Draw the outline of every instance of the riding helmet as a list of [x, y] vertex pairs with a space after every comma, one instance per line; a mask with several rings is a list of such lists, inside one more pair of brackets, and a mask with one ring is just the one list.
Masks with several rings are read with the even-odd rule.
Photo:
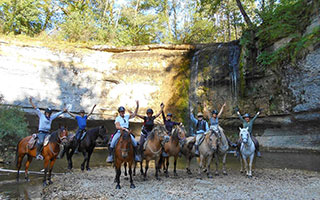
[[81, 111], [80, 109], [80, 113], [84, 113], [86, 112], [82, 109]]
[[150, 107], [148, 110], [147, 108], [146, 114], [150, 113], [153, 114], [153, 111]]
[[197, 117], [203, 117], [203, 115], [200, 111], [197, 115]]
[[172, 113], [168, 113], [167, 116], [171, 116], [172, 118]]
[[218, 111], [217, 110], [213, 110], [212, 112], [212, 116], [214, 114], [218, 114]]
[[250, 118], [250, 114], [247, 113], [243, 115], [243, 118]]
[[124, 112], [125, 110], [126, 109], [122, 106], [121, 105], [118, 109], [118, 112]]
[[46, 107], [45, 112], [51, 114], [52, 113], [52, 109], [51, 108], [47, 108]]

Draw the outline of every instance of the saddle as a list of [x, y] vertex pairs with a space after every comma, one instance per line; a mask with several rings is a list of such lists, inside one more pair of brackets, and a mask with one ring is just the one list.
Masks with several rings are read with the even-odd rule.
[[84, 130], [80, 139], [80, 141], [82, 141], [86, 135], [87, 131], [85, 130]]
[[[38, 140], [37, 133], [34, 133], [28, 142], [28, 146], [27, 144], [28, 149], [33, 150], [31, 149], [35, 148], [36, 144]], [[50, 136], [52, 135], [48, 134], [45, 138], [44, 141], [43, 146], [47, 146], [49, 142]]]

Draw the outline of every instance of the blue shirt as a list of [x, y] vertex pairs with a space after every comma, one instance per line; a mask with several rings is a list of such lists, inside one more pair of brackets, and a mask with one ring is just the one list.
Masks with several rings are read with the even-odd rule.
[[130, 115], [124, 115], [124, 117], [121, 117], [120, 115], [116, 117], [115, 122], [115, 123], [119, 122], [120, 123], [120, 127], [125, 128], [129, 128], [129, 123]]
[[77, 116], [75, 118], [77, 121], [79, 129], [84, 130], [86, 127], [86, 121], [88, 116], [87, 115], [83, 116], [85, 117]]
[[41, 112], [39, 108], [36, 109], [37, 113], [37, 114], [39, 118], [39, 132], [42, 131], [46, 132], [50, 132], [51, 126], [52, 121], [60, 115], [63, 114], [63, 111], [61, 111], [51, 115], [50, 118], [47, 118], [44, 113]]
[[212, 116], [210, 119], [210, 125], [218, 125], [219, 123], [218, 117], [217, 116], [215, 120]]

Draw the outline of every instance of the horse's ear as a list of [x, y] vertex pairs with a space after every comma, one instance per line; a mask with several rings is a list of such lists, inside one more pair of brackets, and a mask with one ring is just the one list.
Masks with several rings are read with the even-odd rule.
[[105, 128], [104, 127], [104, 125], [100, 126], [101, 129]]
[[248, 132], [249, 128], [249, 127], [247, 127], [246, 129]]
[[241, 127], [239, 127], [240, 132], [241, 131]]

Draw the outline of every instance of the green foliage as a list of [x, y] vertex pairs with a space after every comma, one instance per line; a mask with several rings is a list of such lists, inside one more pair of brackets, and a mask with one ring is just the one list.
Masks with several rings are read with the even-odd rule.
[[19, 139], [28, 135], [28, 124], [25, 119], [24, 112], [20, 109], [16, 107], [1, 105], [0, 106], [0, 135], [1, 145], [2, 149], [4, 147], [15, 146]]

